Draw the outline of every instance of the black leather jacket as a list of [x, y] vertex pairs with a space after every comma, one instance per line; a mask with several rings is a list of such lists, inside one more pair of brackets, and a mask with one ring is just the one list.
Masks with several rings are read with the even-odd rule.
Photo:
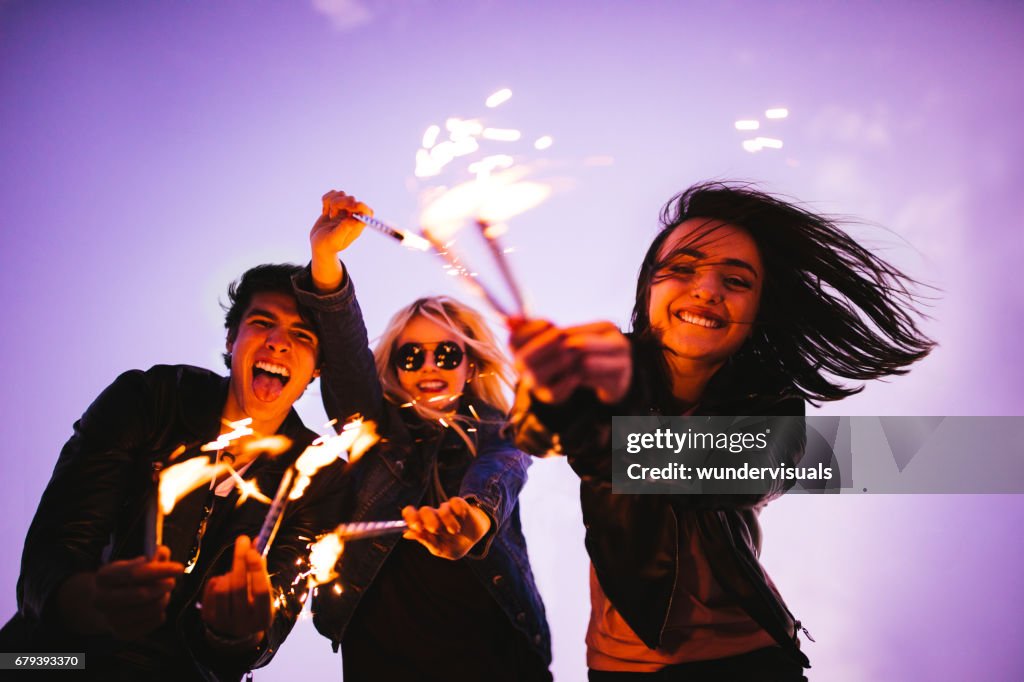
[[[802, 626], [792, 615], [759, 563], [760, 535], [757, 509], [768, 501], [766, 497], [685, 495], [621, 494], [612, 493], [610, 436], [612, 415], [651, 415], [672, 414], [657, 391], [653, 373], [660, 370], [645, 359], [634, 341], [634, 379], [626, 398], [616, 406], [602, 405], [591, 391], [580, 390], [563, 405], [552, 406], [533, 401], [528, 392], [520, 390], [512, 416], [517, 446], [538, 456], [554, 452], [565, 455], [581, 481], [581, 501], [586, 533], [586, 546], [602, 589], [631, 628], [649, 648], [657, 648], [663, 643], [678, 571], [683, 570], [678, 552], [689, 545], [681, 518], [689, 514], [717, 581], [778, 644], [803, 666], [810, 666], [807, 658], [800, 650], [797, 635]], [[728, 386], [724, 376], [714, 383], [714, 403], [706, 400], [695, 413], [727, 415], [804, 415], [804, 401], [785, 394], [753, 394]], [[803, 437], [796, 439], [789, 456], [793, 462], [802, 455]]]
[[[220, 418], [227, 394], [227, 379], [197, 367], [158, 365], [145, 372], [136, 370], [123, 373], [94, 401], [74, 427], [74, 436], [65, 444], [27, 535], [17, 593], [19, 610], [0, 635], [0, 650], [61, 651], [85, 652], [87, 676], [97, 679], [238, 679], [250, 668], [265, 665], [286, 637], [302, 607], [297, 594], [290, 589], [308, 540], [319, 529], [317, 506], [329, 479], [316, 480], [304, 497], [289, 506], [269, 556], [268, 567], [275, 589], [283, 594], [273, 625], [260, 648], [230, 656], [207, 649], [195, 603], [206, 577], [230, 569], [231, 548], [238, 534], [256, 535], [268, 507], [252, 500], [237, 506], [238, 491], [215, 501], [193, 571], [179, 579], [167, 611], [167, 623], [141, 641], [129, 643], [103, 636], [81, 637], [60, 627], [54, 605], [57, 588], [74, 573], [95, 570], [105, 562], [142, 556], [146, 524], [152, 523], [146, 510], [154, 490], [153, 469], [182, 443], [190, 448], [177, 461], [198, 454], [198, 446], [215, 439], [221, 430]], [[164, 542], [172, 551], [172, 559], [183, 562], [194, 553], [197, 531], [211, 495], [205, 486], [182, 499], [164, 522]], [[258, 458], [243, 475], [272, 497], [284, 472], [314, 437], [292, 410], [279, 431], [294, 441], [291, 450], [272, 459]]]

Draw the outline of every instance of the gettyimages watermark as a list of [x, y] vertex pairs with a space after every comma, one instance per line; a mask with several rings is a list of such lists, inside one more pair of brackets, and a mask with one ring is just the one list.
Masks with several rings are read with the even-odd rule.
[[1024, 417], [852, 417], [810, 416], [614, 417], [612, 422], [612, 490], [617, 493], [769, 496], [788, 492], [813, 493], [1024, 493]]

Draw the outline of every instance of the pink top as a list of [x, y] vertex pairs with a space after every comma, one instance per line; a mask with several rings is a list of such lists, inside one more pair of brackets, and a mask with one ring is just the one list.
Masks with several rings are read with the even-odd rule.
[[715, 579], [700, 545], [692, 517], [681, 515], [679, 521], [684, 527], [681, 537], [689, 540], [689, 545], [680, 547], [678, 577], [663, 638], [663, 648], [651, 651], [626, 623], [602, 590], [592, 563], [590, 568], [591, 616], [586, 638], [588, 667], [596, 670], [614, 672], [654, 672], [670, 664], [715, 659], [746, 653], [777, 644], [747, 613], [726, 594]]

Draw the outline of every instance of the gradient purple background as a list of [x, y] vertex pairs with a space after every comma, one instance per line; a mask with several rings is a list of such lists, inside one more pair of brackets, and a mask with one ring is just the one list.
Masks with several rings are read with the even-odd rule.
[[[602, 317], [626, 324], [636, 270], [665, 198], [694, 181], [711, 177], [751, 178], [827, 211], [857, 215], [892, 232], [866, 226], [857, 231], [922, 280], [943, 289], [927, 328], [943, 345], [911, 374], [826, 409], [831, 414], [1023, 414], [1024, 365], [1018, 357], [1024, 290], [1020, 283], [1024, 120], [1022, 85], [1024, 9], [1019, 3], [881, 3], [601, 2], [532, 3], [324, 0], [302, 3], [35, 2], [0, 0], [0, 195], [3, 219], [0, 276], [5, 308], [0, 354], [5, 363], [2, 534], [0, 614], [12, 614], [21, 542], [60, 447], [83, 408], [123, 369], [171, 361], [218, 367], [223, 334], [218, 302], [228, 281], [255, 262], [306, 259], [306, 236], [322, 192], [334, 186], [356, 193], [388, 220], [409, 225], [416, 215], [412, 160], [424, 128], [453, 114], [481, 112], [483, 97], [506, 85], [515, 93], [503, 111], [518, 126], [556, 139], [548, 155], [574, 186], [513, 223], [514, 263], [540, 314], [564, 323]], [[765, 511], [765, 563], [793, 609], [818, 639], [807, 646], [816, 680], [1024, 680], [1021, 561], [1024, 497], [925, 495], [782, 499]], [[533, 563], [550, 614], [558, 682], [585, 680], [583, 636], [587, 617], [586, 568], [575, 483], [563, 461], [537, 461], [521, 500]], [[373, 337], [396, 308], [423, 293], [462, 293], [431, 260], [368, 234], [348, 257]], [[302, 623], [260, 680], [340, 677], [339, 661], [307, 621]], [[791, 116], [775, 128], [785, 148], [747, 154], [732, 121], [787, 105]], [[299, 406], [312, 427], [324, 422], [315, 385]], [[591, 156], [611, 157], [611, 166], [587, 166]]]

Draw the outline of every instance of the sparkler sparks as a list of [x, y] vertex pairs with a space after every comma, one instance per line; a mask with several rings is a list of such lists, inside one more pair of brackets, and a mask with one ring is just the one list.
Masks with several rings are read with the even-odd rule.
[[512, 90], [505, 88], [495, 92], [486, 99], [485, 104], [488, 108], [495, 108], [499, 106], [510, 99], [512, 95]]
[[282, 479], [254, 544], [255, 549], [266, 556], [275, 536], [288, 501], [300, 499], [311, 482], [312, 476], [325, 467], [337, 461], [347, 452], [349, 461], [354, 462], [379, 440], [374, 423], [360, 418], [351, 421], [345, 425], [340, 433], [321, 436], [313, 441], [296, 460], [293, 466], [287, 470]]
[[323, 536], [310, 546], [309, 562], [310, 566], [309, 579], [312, 584], [321, 585], [334, 580], [338, 575], [335, 568], [344, 550], [344, 544], [338, 534], [330, 533]]
[[165, 468], [159, 474], [155, 504], [152, 505], [152, 533], [147, 532], [146, 549], [147, 555], [153, 557], [156, 548], [163, 543], [163, 521], [165, 516], [171, 512], [179, 501], [194, 490], [216, 478], [227, 470], [227, 465], [219, 462], [211, 463], [207, 457], [199, 456], [181, 462]]
[[246, 418], [233, 422], [227, 422], [226, 424], [231, 430], [222, 434], [215, 440], [201, 446], [201, 451], [207, 452], [212, 451], [222, 450], [226, 448], [234, 441], [253, 434], [254, 433], [251, 427], [252, 418]]
[[[487, 246], [498, 264], [499, 270], [515, 301], [515, 310], [507, 309], [483, 283], [476, 281], [477, 272], [467, 267], [453, 249], [453, 236], [468, 222], [481, 222], [492, 226], [500, 224], [537, 206], [552, 194], [552, 185], [527, 178], [532, 169], [507, 153], [485, 155], [466, 164], [470, 179], [443, 185], [424, 188], [421, 192], [420, 237], [412, 233], [403, 231], [371, 218], [356, 216], [369, 226], [408, 245], [425, 250], [428, 244], [443, 258], [447, 274], [460, 277], [502, 317], [525, 314], [523, 296], [511, 273], [506, 257], [512, 250], [496, 243], [497, 233], [482, 229]], [[451, 116], [445, 119], [444, 126], [433, 124], [423, 132], [420, 146], [415, 155], [415, 176], [421, 179], [439, 177], [458, 158], [476, 153], [483, 143], [509, 145], [521, 141], [524, 133], [516, 128], [489, 125], [482, 118]], [[511, 97], [511, 89], [505, 88], [493, 93], [484, 103], [493, 110]], [[537, 150], [549, 149], [553, 141], [550, 135], [536, 137], [532, 147]], [[438, 139], [446, 130], [448, 139]]]

